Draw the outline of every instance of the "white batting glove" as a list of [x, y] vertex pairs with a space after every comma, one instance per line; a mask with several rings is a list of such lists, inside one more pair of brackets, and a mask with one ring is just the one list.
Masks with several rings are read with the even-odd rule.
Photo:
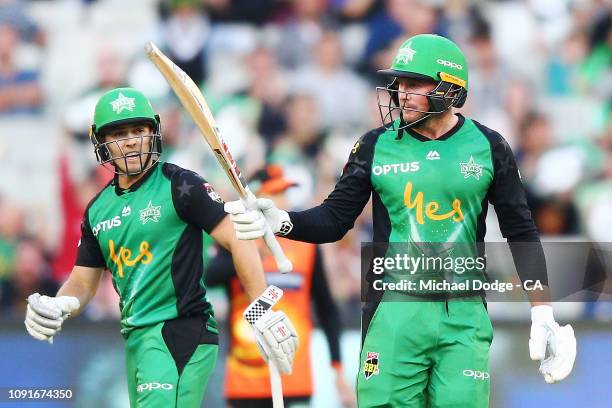
[[288, 317], [281, 311], [274, 311], [270, 309], [282, 296], [282, 290], [274, 286], [269, 286], [261, 295], [248, 306], [244, 313], [245, 319], [253, 326], [257, 343], [263, 358], [267, 363], [271, 359], [275, 362], [280, 372], [284, 374], [291, 374], [293, 360], [299, 343], [297, 333]]
[[572, 370], [576, 356], [576, 340], [573, 329], [569, 324], [562, 327], [554, 320], [552, 307], [547, 305], [538, 305], [531, 308], [531, 317], [532, 321], [529, 345], [531, 359], [541, 361], [539, 370], [547, 383], [551, 384], [562, 380], [568, 376]]
[[265, 233], [267, 223], [275, 235], [283, 236], [288, 234], [293, 227], [287, 212], [276, 207], [272, 200], [264, 198], [257, 198], [253, 209], [248, 209], [242, 200], [226, 202], [223, 209], [229, 214], [238, 238], [244, 240], [250, 240], [262, 237]]
[[42, 296], [38, 293], [34, 293], [28, 297], [28, 301], [25, 322], [26, 329], [31, 336], [38, 340], [52, 342], [53, 337], [60, 331], [64, 320], [68, 318], [72, 312], [79, 309], [80, 303], [76, 297], [68, 296], [52, 297]]

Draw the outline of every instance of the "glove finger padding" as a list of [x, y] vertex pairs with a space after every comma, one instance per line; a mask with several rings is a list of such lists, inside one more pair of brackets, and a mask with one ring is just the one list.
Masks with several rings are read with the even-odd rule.
[[234, 225], [235, 231], [241, 231], [246, 232], [258, 230], [264, 230], [266, 225], [265, 220], [262, 214], [258, 211], [252, 211], [247, 213], [234, 215], [230, 215], [230, 219]]
[[30, 319], [26, 319], [25, 322], [26, 326], [31, 328], [33, 330], [43, 335], [48, 337], [52, 337], [56, 335], [60, 330], [59, 328], [57, 329], [50, 328], [42, 326]]
[[546, 350], [548, 342], [549, 331], [544, 327], [538, 324], [532, 324], [530, 334], [529, 345], [530, 357], [532, 360], [536, 360], [540, 361], [545, 358]]
[[28, 320], [24, 321], [24, 322], [27, 332], [34, 338], [38, 340], [44, 341], [48, 341], [50, 337], [43, 334], [31, 327], [30, 328], [31, 323]]
[[27, 319], [34, 322], [46, 328], [53, 329], [59, 329], [61, 326], [63, 321], [61, 318], [57, 319], [50, 319], [42, 316], [36, 313], [30, 305], [27, 305], [26, 318]]
[[71, 313], [80, 308], [80, 304], [79, 300], [75, 297], [69, 296], [61, 296], [55, 298], [55, 303], [62, 313], [62, 319], [64, 320], [69, 317]]
[[233, 214], [238, 214], [246, 212], [246, 208], [243, 201], [241, 200], [237, 200], [235, 201], [230, 201], [225, 203], [224, 206], [224, 210], [226, 213]]
[[547, 383], [553, 383], [564, 379], [571, 373], [576, 357], [576, 341], [573, 329], [569, 324], [553, 331], [549, 343], [549, 348], [550, 356], [541, 363], [540, 367], [540, 371], [544, 377]]
[[274, 203], [271, 199], [265, 198], [258, 198], [256, 201], [257, 208], [258, 208], [265, 213], [267, 211], [274, 208], [275, 207]]
[[62, 315], [62, 312], [60, 308], [56, 306], [54, 302], [47, 296], [42, 296], [37, 293], [28, 296], [28, 304], [36, 314], [49, 319], [56, 320], [60, 319]]

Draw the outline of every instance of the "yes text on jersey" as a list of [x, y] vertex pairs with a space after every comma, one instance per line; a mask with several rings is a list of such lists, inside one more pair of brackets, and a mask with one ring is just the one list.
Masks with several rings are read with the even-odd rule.
[[451, 204], [452, 210], [445, 213], [439, 214], [440, 204], [436, 201], [432, 201], [425, 203], [424, 193], [421, 191], [417, 192], [414, 198], [412, 197], [413, 187], [412, 182], [407, 182], [404, 193], [404, 202], [407, 208], [416, 210], [416, 219], [419, 224], [424, 224], [424, 215], [429, 219], [435, 221], [441, 221], [452, 217], [453, 221], [458, 222], [462, 221], [464, 218], [461, 208], [461, 200], [457, 198], [454, 199]]

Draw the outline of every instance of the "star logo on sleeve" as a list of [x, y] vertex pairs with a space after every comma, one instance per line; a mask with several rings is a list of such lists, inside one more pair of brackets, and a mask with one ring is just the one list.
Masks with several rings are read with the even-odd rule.
[[139, 210], [140, 220], [144, 226], [148, 221], [152, 221], [157, 223], [161, 214], [161, 206], [156, 206], [152, 205], [152, 201], [149, 201], [148, 205], [146, 208]]
[[134, 103], [135, 98], [130, 98], [125, 96], [120, 92], [116, 100], [110, 102], [113, 110], [116, 114], [120, 114], [125, 110], [132, 112], [135, 106], [135, 101]]
[[179, 195], [180, 199], [181, 198], [185, 195], [189, 197], [191, 195], [190, 191], [194, 186], [187, 183], [188, 182], [184, 179], [183, 178], [182, 184], [178, 187], [177, 188], [180, 194]]

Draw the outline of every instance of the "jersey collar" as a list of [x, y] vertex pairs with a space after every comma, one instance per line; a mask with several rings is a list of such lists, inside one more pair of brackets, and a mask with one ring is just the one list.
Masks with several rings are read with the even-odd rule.
[[120, 188], [118, 182], [118, 175], [114, 176], [112, 183], [114, 185], [115, 193], [119, 196], [124, 195], [122, 194], [133, 192], [139, 189], [141, 185], [145, 183], [155, 171], [160, 161], [157, 161], [151, 168], [147, 170], [143, 177], [142, 177], [131, 186], [129, 188], [125, 189]]
[[461, 128], [465, 121], [464, 115], [457, 113], [458, 120], [454, 127], [452, 128], [440, 137], [436, 139], [431, 139], [420, 134], [414, 130], [409, 128], [405, 129], [411, 136], [418, 140], [423, 142], [430, 141], [435, 141], [433, 140], [440, 141], [445, 140], [449, 138], [455, 134]]

